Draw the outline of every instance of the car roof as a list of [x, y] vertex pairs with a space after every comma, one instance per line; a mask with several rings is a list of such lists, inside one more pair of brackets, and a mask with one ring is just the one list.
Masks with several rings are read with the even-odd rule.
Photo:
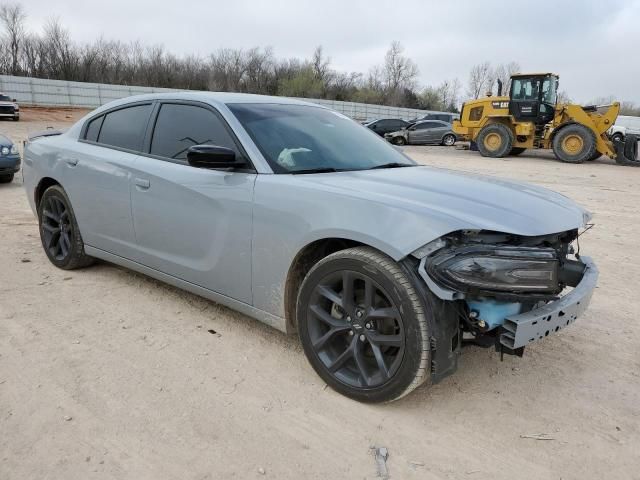
[[131, 96], [121, 99], [123, 103], [127, 103], [146, 100], [179, 99], [228, 104], [247, 103], [261, 103], [302, 105], [319, 106], [313, 103], [286, 97], [227, 92], [191, 91], [178, 91], [176, 92], [168, 92], [147, 94]]

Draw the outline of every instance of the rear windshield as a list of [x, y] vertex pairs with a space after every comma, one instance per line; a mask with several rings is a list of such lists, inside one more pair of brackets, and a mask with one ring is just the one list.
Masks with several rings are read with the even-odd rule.
[[302, 105], [256, 104], [229, 104], [228, 106], [252, 138], [275, 173], [293, 173], [312, 169], [363, 170], [393, 163], [411, 166], [415, 163], [369, 129], [338, 113], [324, 108]]

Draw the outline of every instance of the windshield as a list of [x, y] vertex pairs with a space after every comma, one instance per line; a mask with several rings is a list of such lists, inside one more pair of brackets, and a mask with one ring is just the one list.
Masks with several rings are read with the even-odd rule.
[[9, 97], [10, 96], [0, 94], [0, 101], [9, 101], [9, 102], [13, 100]]
[[228, 106], [252, 138], [275, 173], [291, 173], [318, 170], [338, 171], [349, 170], [364, 170], [388, 165], [399, 166], [412, 166], [417, 164], [407, 157], [370, 130], [340, 114], [323, 108], [301, 105], [256, 104], [229, 104]]

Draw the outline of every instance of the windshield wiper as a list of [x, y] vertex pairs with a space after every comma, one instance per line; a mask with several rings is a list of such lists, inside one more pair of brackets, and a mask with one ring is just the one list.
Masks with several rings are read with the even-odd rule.
[[369, 168], [369, 170], [377, 169], [394, 168], [410, 167], [417, 166], [413, 164], [408, 164], [396, 162], [391, 162], [389, 163], [379, 165]]
[[344, 171], [344, 170], [333, 168], [335, 167], [319, 167], [321, 168], [316, 168], [296, 170], [290, 171], [287, 173], [294, 174], [303, 174], [324, 173], [330, 173]]

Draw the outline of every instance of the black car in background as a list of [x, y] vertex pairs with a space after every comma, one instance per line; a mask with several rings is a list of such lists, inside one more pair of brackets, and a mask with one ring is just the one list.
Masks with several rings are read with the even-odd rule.
[[368, 128], [372, 130], [383, 138], [385, 134], [397, 131], [402, 129], [408, 126], [410, 122], [400, 119], [379, 119], [363, 124]]

